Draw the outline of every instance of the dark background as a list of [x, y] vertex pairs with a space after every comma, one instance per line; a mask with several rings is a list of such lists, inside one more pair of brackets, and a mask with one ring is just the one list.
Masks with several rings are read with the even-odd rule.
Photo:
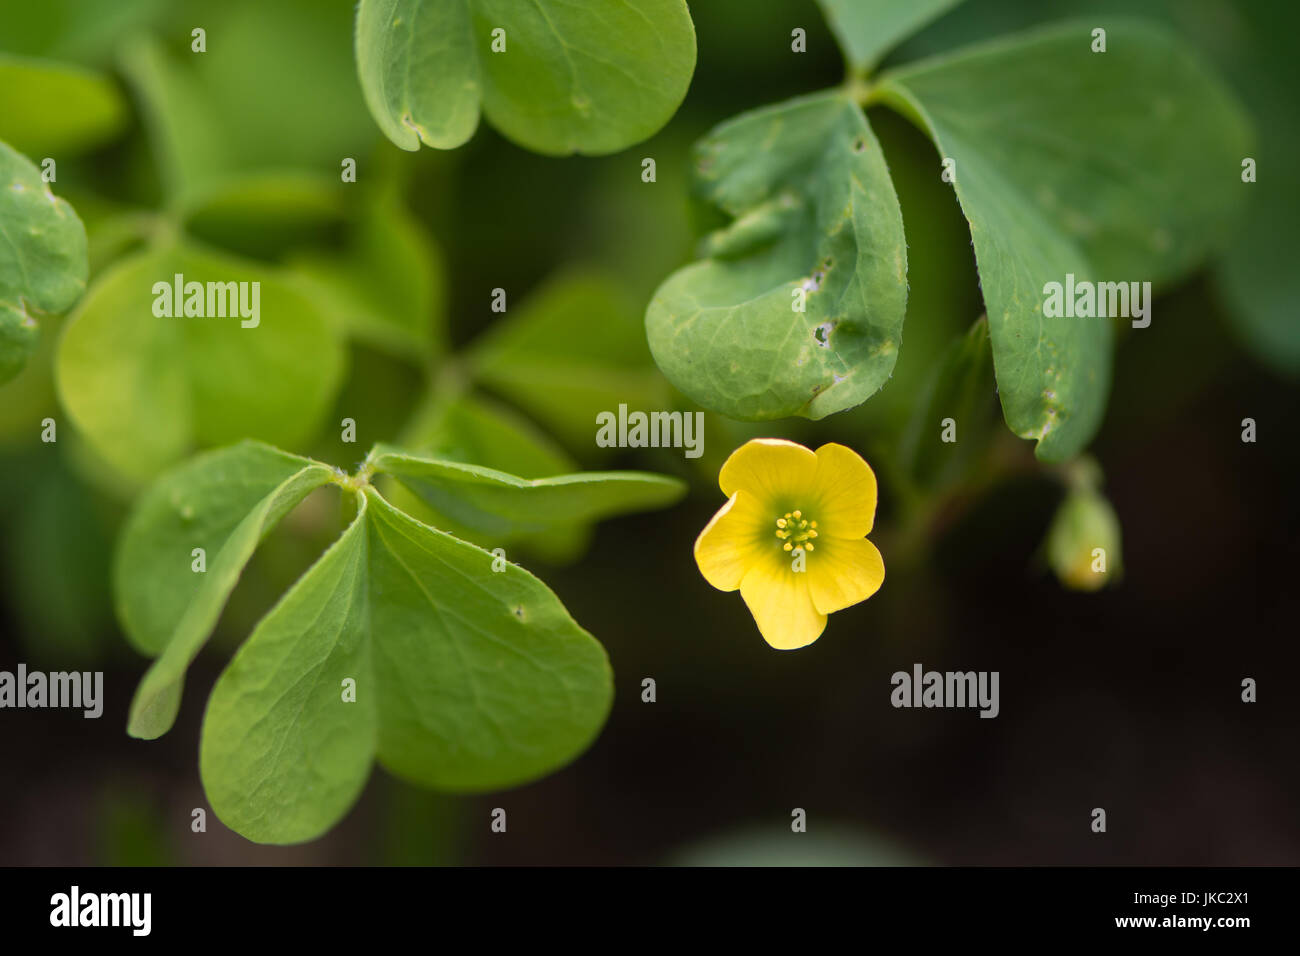
[[[833, 616], [821, 640], [799, 653], [777, 653], [763, 644], [740, 598], [711, 590], [691, 560], [691, 543], [722, 500], [710, 474], [694, 474], [692, 497], [674, 510], [603, 523], [589, 552], [574, 566], [537, 569], [579, 622], [606, 645], [617, 677], [614, 712], [595, 746], [571, 766], [532, 786], [476, 798], [429, 794], [375, 771], [360, 804], [335, 830], [306, 846], [256, 847], [208, 816], [207, 833], [190, 832], [190, 810], [206, 806], [197, 771], [199, 727], [206, 693], [266, 597], [255, 593], [227, 616], [218, 639], [191, 669], [177, 727], [153, 743], [125, 736], [127, 704], [146, 662], [127, 648], [107, 610], [107, 560], [122, 507], [15, 441], [4, 448], [0, 669], [104, 669], [107, 702], [99, 721], [68, 711], [0, 711], [0, 864], [654, 863], [675, 861], [914, 862], [949, 864], [1300, 864], [1297, 674], [1297, 388], [1242, 344], [1209, 268], [1156, 300], [1151, 329], [1121, 337], [1107, 421], [1092, 448], [1123, 527], [1124, 578], [1096, 595], [1063, 591], [1039, 555], [1060, 487], [1029, 464], [1027, 445], [1003, 436], [1025, 467], [981, 495], [955, 495], [928, 533], [922, 560], [898, 569], [891, 564], [891, 488], [883, 481], [877, 534], [891, 576], [876, 598]], [[449, 265], [452, 339], [464, 343], [491, 321], [482, 305], [493, 286], [527, 290], [574, 261], [612, 269], [639, 304], [691, 251], [684, 173], [690, 141], [734, 113], [841, 82], [843, 65], [813, 3], [692, 3], [700, 53], [697, 71], [681, 113], [653, 140], [610, 158], [547, 159], [512, 146], [485, 125], [462, 151], [412, 156], [411, 205], [438, 237]], [[896, 380], [859, 412], [740, 431], [870, 446], [909, 402], [939, 348], [980, 313], [978, 286], [965, 225], [929, 143], [894, 115], [873, 110], [907, 222], [912, 300]], [[1278, 114], [1279, 103], [1232, 71], [1282, 4], [1122, 4], [1168, 18], [1227, 72], [1256, 118]], [[999, 670], [1001, 715], [983, 720], [973, 711], [892, 709], [889, 676], [918, 662], [934, 670]], [[1116, 4], [971, 2], [894, 55], [898, 60], [1082, 9]], [[314, 531], [287, 524], [248, 570], [246, 585], [307, 566]], [[381, 356], [358, 354], [353, 371], [391, 382], [393, 428], [414, 399], [408, 373]], [[48, 646], [33, 594], [47, 613], [84, 622], [81, 647]], [[66, 484], [49, 525], [63, 535], [33, 537], [19, 519]], [[627, 455], [613, 464], [688, 473], [679, 458]], [[654, 192], [638, 182], [640, 156], [657, 157]], [[792, 27], [808, 30], [808, 54], [789, 53]], [[491, 808], [508, 810], [508, 834], [489, 832]], [[808, 811], [808, 834], [790, 834], [792, 808]], [[1258, 703], [1240, 701], [1242, 678], [1258, 681]], [[1107, 833], [1090, 832], [1092, 808], [1107, 809]], [[1258, 421], [1258, 443], [1240, 441], [1243, 417]], [[657, 703], [641, 703], [642, 678], [657, 680]], [[346, 31], [347, 4], [321, 4]], [[108, 171], [123, 160], [116, 146], [100, 158]], [[169, 13], [144, 21], [165, 31]], [[1232, 33], [1235, 49], [1210, 48]]]

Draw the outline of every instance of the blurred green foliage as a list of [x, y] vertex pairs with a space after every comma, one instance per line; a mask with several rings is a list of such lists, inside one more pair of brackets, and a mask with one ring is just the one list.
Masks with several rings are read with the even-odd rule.
[[[758, 4], [737, 0], [693, 4], [700, 56], [697, 78], [675, 121], [637, 148], [607, 157], [554, 159], [528, 154], [485, 127], [456, 152], [405, 154], [385, 140], [365, 108], [354, 65], [352, 0], [46, 0], [0, 6], [0, 136], [33, 161], [58, 156], [56, 195], [69, 199], [87, 228], [92, 296], [120, 269], [179, 242], [284, 278], [318, 315], [342, 358], [317, 420], [290, 449], [340, 463], [363, 453], [338, 437], [342, 418], [355, 419], [361, 444], [407, 440], [432, 452], [533, 477], [599, 461], [603, 452], [584, 440], [580, 419], [596, 403], [636, 400], [693, 409], [653, 368], [636, 317], [659, 281], [690, 258], [689, 155], [692, 141], [736, 112], [840, 83], [845, 65], [813, 0]], [[1216, 283], [1198, 283], [1169, 309], [1184, 318], [1208, 312], [1272, 371], [1296, 374], [1297, 212], [1285, 165], [1300, 141], [1289, 45], [1299, 15], [1294, 5], [1233, 4], [1225, 0], [973, 0], [945, 13], [884, 61], [886, 66], [1070, 15], [1139, 14], [1169, 23], [1226, 75], [1259, 129], [1259, 174], [1243, 225], [1211, 268]], [[142, 480], [105, 459], [86, 425], [58, 403], [53, 372], [59, 340], [80, 317], [45, 319], [25, 370], [0, 389], [3, 595], [18, 647], [52, 666], [121, 652], [106, 588], [109, 550], [124, 508]], [[869, 402], [824, 421], [746, 425], [707, 415], [705, 456], [693, 465], [657, 450], [619, 458], [692, 476], [708, 498], [721, 459], [747, 437], [759, 434], [853, 443], [880, 465], [883, 524], [897, 520], [907, 466], [890, 463], [905, 434], [940, 433], [932, 412], [935, 369], [953, 364], [982, 305], [968, 225], [949, 185], [939, 182], [934, 145], [902, 119], [874, 105], [867, 114], [887, 158], [906, 224], [909, 288], [903, 349], [891, 377]], [[1136, 352], [1105, 427], [1118, 435], [1144, 426], [1144, 417], [1125, 414], [1135, 396], [1152, 417], [1173, 415], [1233, 353], [1189, 324], [1175, 333], [1176, 363], [1159, 350]], [[239, 639], [337, 531], [337, 511], [313, 498], [266, 541], [220, 625], [219, 642]], [[544, 328], [572, 336], [564, 401], [535, 401], [541, 382], [531, 335]], [[958, 468], [957, 492], [986, 489], [994, 468], [1023, 472], [1023, 455]], [[128, 810], [112, 828], [142, 845], [142, 859], [160, 859]], [[672, 553], [625, 556], [650, 575], [665, 561], [687, 562], [687, 542]], [[253, 434], [269, 426], [266, 409], [244, 408], [230, 429]], [[968, 396], [993, 400], [993, 375], [971, 369]], [[218, 438], [195, 433], [167, 454], [172, 461]], [[587, 545], [584, 531], [548, 557], [570, 559]], [[511, 307], [504, 317], [489, 310], [494, 288], [506, 288]], [[808, 55], [790, 54], [790, 29], [807, 30]], [[41, 421], [58, 419], [58, 446], [40, 443]], [[640, 160], [657, 158], [658, 182], [641, 182]], [[207, 30], [207, 53], [190, 52], [194, 27]], [[341, 182], [341, 162], [356, 159], [358, 183]], [[599, 279], [569, 284], [575, 264]], [[598, 349], [580, 321], [595, 314]], [[1008, 494], [999, 513], [1018, 515], [1016, 495]]]

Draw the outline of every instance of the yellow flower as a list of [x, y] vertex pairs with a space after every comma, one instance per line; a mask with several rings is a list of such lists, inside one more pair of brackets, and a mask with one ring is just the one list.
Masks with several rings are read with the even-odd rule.
[[825, 444], [815, 452], [797, 443], [776, 439], [753, 439], [732, 453], [720, 471], [719, 485], [729, 499], [699, 535], [693, 552], [704, 578], [723, 592], [739, 589], [765, 640], [776, 649], [795, 649], [812, 643], [823, 633], [828, 614], [863, 601], [879, 590], [885, 576], [882, 555], [865, 537], [872, 529], [877, 500], [877, 482], [871, 469], [857, 453], [839, 444]]

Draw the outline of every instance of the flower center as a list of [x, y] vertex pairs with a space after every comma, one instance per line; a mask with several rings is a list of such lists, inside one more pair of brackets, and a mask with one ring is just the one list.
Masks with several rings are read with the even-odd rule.
[[817, 521], [806, 518], [800, 510], [795, 510], [776, 520], [776, 535], [782, 542], [783, 550], [788, 552], [796, 548], [801, 548], [808, 552], [814, 551], [814, 545], [812, 540], [818, 536]]

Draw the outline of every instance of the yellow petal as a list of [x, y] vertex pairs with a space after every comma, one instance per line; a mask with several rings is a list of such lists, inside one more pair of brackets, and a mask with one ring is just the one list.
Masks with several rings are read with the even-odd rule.
[[870, 597], [881, 587], [885, 574], [883, 560], [877, 548], [865, 538], [853, 539], [818, 537], [816, 550], [808, 556], [806, 573], [811, 600], [817, 612], [827, 614], [852, 606]]
[[774, 553], [752, 566], [746, 574], [740, 588], [742, 596], [754, 617], [762, 636], [771, 647], [783, 650], [804, 647], [817, 639], [825, 629], [826, 616], [816, 610], [809, 593], [806, 573], [796, 573], [790, 570], [789, 564]]
[[[724, 494], [730, 496], [743, 489], [765, 506], [774, 501], [784, 501], [800, 495], [808, 490], [817, 469], [817, 458], [811, 450], [796, 443], [780, 439], [753, 439], [734, 451], [724, 464], [719, 475], [719, 484]], [[772, 520], [780, 516], [774, 513]]]
[[850, 539], [862, 538], [872, 530], [877, 502], [877, 481], [871, 468], [856, 452], [842, 445], [832, 443], [821, 446], [815, 454], [817, 468], [806, 508], [817, 519], [819, 531]]
[[774, 526], [769, 530], [770, 517], [761, 509], [753, 496], [738, 490], [715, 515], [697, 538], [694, 549], [695, 558], [702, 574], [711, 585], [723, 591], [733, 591], [740, 587], [745, 574], [760, 558], [763, 544], [771, 548], [777, 540], [774, 536]]

